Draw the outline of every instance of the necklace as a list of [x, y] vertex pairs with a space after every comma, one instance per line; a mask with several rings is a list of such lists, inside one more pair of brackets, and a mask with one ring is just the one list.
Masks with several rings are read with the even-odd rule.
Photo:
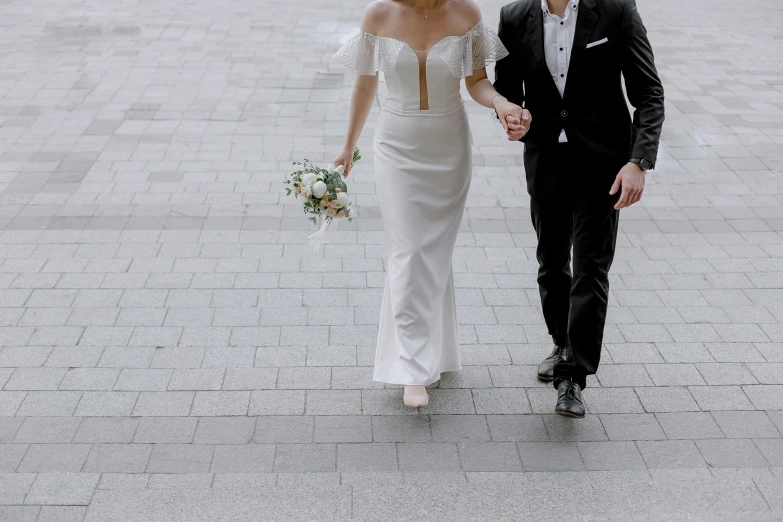
[[421, 15], [417, 12], [415, 8], [411, 6], [409, 2], [406, 0], [404, 0], [406, 5], [419, 17], [425, 19], [429, 19], [433, 14], [438, 7], [440, 2], [440, 0], [438, 0], [435, 6], [432, 10], [428, 15]]

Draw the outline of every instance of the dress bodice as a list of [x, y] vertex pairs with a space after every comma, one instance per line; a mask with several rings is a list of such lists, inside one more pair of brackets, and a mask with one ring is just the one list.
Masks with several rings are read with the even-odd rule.
[[[461, 106], [460, 79], [472, 75], [474, 71], [507, 56], [508, 52], [492, 29], [485, 22], [481, 21], [462, 36], [449, 36], [436, 43], [426, 54], [425, 69], [429, 112], [444, 112]], [[418, 112], [420, 107], [419, 71], [419, 56], [408, 44], [393, 38], [379, 36], [362, 31], [345, 43], [334, 56], [337, 62], [362, 75], [374, 75], [379, 71], [383, 72], [388, 87], [388, 97], [385, 105], [388, 109], [404, 112]]]

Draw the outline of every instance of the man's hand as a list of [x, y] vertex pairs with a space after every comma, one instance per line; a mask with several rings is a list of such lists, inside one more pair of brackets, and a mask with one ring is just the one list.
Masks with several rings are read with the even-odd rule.
[[628, 162], [621, 170], [616, 177], [615, 181], [609, 192], [610, 195], [615, 195], [622, 186], [622, 193], [614, 208], [619, 209], [625, 208], [632, 205], [640, 200], [644, 190], [646, 173], [638, 164]]
[[521, 116], [519, 117], [509, 115], [506, 119], [506, 131], [509, 141], [518, 141], [527, 134], [532, 121], [532, 117], [530, 113], [527, 109], [522, 109]]
[[505, 97], [497, 95], [493, 99], [493, 104], [499, 119], [507, 134], [509, 141], [517, 141], [526, 134], [532, 121], [532, 117], [528, 110], [510, 102]]

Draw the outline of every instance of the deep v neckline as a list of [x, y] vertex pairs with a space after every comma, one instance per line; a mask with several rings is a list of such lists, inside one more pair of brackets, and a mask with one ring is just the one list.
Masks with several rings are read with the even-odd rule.
[[[442, 38], [426, 50], [421, 50], [415, 49], [405, 41], [392, 37], [375, 35], [364, 31], [359, 31], [372, 37], [389, 40], [400, 44], [400, 50], [407, 47], [415, 55], [418, 62], [420, 71], [418, 76], [420, 94], [419, 107], [419, 111], [426, 111], [430, 110], [428, 71], [429, 58], [434, 50], [446, 42], [465, 38], [482, 25], [483, 19], [480, 19], [476, 24], [461, 35], [450, 35]], [[427, 101], [425, 110], [423, 101]], [[424, 88], [421, 91], [422, 79]]]

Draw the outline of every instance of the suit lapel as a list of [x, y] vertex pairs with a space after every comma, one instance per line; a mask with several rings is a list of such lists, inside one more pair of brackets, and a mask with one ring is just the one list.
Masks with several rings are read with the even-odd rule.
[[598, 17], [596, 0], [580, 0], [578, 14], [569, 65], [564, 97], [568, 94], [570, 85], [577, 82], [575, 79], [579, 72], [580, 62], [588, 44]]
[[527, 46], [530, 50], [531, 56], [531, 67], [532, 71], [541, 76], [543, 81], [549, 84], [551, 88], [557, 92], [557, 86], [553, 79], [546, 63], [544, 43], [543, 12], [537, 0], [533, 0], [533, 5], [527, 17]]

